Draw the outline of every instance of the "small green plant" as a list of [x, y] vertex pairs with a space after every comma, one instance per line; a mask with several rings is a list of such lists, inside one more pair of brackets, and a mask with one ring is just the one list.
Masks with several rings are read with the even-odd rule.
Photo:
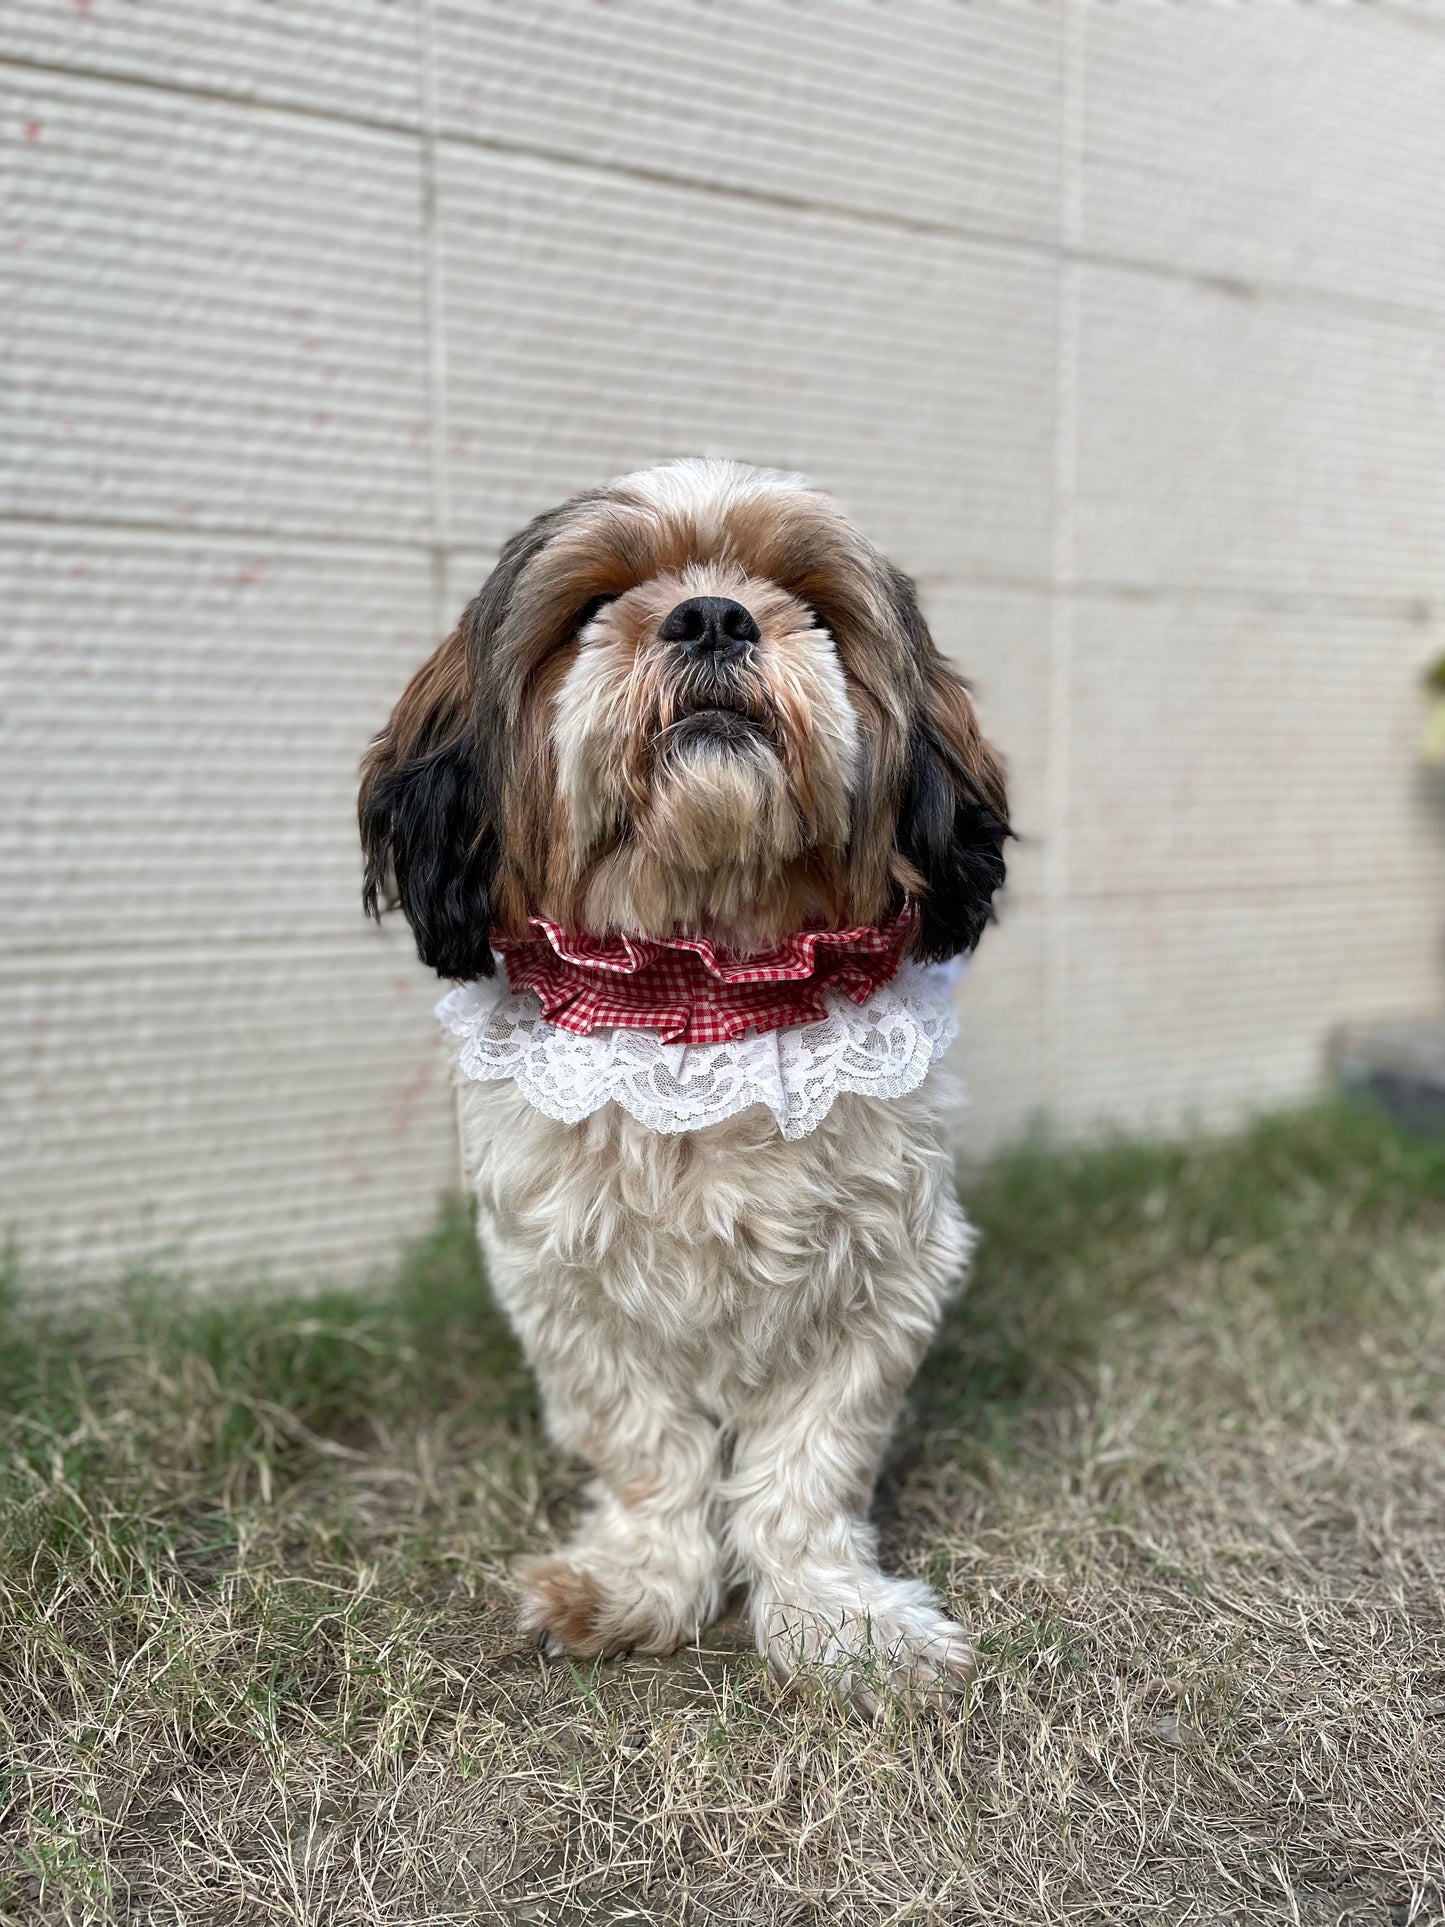
[[1422, 755], [1427, 764], [1434, 766], [1445, 766], [1445, 654], [1441, 654], [1427, 669], [1423, 681], [1430, 696], [1422, 742]]

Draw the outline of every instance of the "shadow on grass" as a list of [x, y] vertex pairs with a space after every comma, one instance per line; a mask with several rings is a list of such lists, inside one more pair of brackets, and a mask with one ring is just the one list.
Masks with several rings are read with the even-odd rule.
[[204, 1384], [235, 1406], [218, 1446], [244, 1447], [257, 1411], [284, 1410], [314, 1433], [345, 1442], [381, 1423], [403, 1421], [418, 1411], [467, 1406], [480, 1416], [518, 1416], [531, 1410], [531, 1389], [513, 1341], [486, 1288], [468, 1210], [454, 1198], [443, 1205], [435, 1228], [408, 1250], [397, 1270], [375, 1285], [354, 1290], [197, 1292], [176, 1278], [141, 1271], [124, 1276], [106, 1301], [52, 1309], [24, 1292], [15, 1276], [6, 1277], [0, 1305], [0, 1400], [9, 1411], [29, 1411], [63, 1426], [124, 1382], [132, 1390], [138, 1365], [153, 1382]]
[[536, 1436], [534, 1390], [506, 1325], [487, 1292], [468, 1210], [453, 1200], [392, 1274], [357, 1291], [199, 1293], [174, 1278], [135, 1272], [104, 1297], [58, 1308], [23, 1291], [11, 1275], [0, 1298], [0, 1571], [18, 1572], [38, 1561], [58, 1572], [75, 1568], [103, 1538], [108, 1554], [209, 1581], [225, 1570], [236, 1545], [237, 1515], [257, 1493], [267, 1502], [326, 1476], [342, 1456], [388, 1445], [430, 1421], [467, 1451], [531, 1449]]

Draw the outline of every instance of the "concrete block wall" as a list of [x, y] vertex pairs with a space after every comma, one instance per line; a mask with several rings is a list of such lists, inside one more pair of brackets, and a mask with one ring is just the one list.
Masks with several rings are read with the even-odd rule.
[[1413, 766], [1418, 666], [1440, 647], [1445, 567], [1445, 16], [1434, 5], [1286, 0], [547, 0], [5, 0], [0, 7], [0, 1004], [0, 1217], [28, 1258], [98, 1271], [136, 1260], [357, 1277], [425, 1223], [454, 1167], [444, 1071], [404, 932], [361, 925], [352, 814], [356, 755], [513, 526], [579, 484], [676, 452], [717, 452], [809, 471], [919, 577], [938, 636], [970, 673], [1015, 774], [1016, 885], [963, 998], [969, 1144], [984, 1149], [1044, 1114], [1061, 1130], [1219, 1122], [1310, 1089], [1334, 1022], [1437, 1004], [1445, 912], [1445, 831]]

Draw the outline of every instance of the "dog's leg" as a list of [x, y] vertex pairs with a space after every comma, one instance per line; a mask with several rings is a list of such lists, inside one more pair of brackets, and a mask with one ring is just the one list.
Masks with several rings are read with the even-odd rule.
[[964, 1630], [941, 1611], [937, 1597], [924, 1582], [889, 1577], [878, 1566], [875, 1533], [864, 1517], [881, 1451], [927, 1334], [912, 1345], [895, 1326], [890, 1332], [849, 1332], [808, 1377], [790, 1375], [771, 1385], [744, 1417], [725, 1494], [733, 1504], [730, 1529], [739, 1562], [751, 1575], [753, 1632], [775, 1679], [785, 1682], [805, 1661], [819, 1664], [834, 1691], [870, 1712], [882, 1690], [940, 1692], [967, 1679], [973, 1666], [973, 1648]]
[[591, 1462], [596, 1473], [587, 1514], [573, 1537], [558, 1553], [524, 1560], [517, 1569], [523, 1586], [521, 1622], [546, 1652], [591, 1657], [636, 1651], [670, 1652], [690, 1639], [719, 1612], [722, 1598], [721, 1554], [715, 1523], [718, 1471], [718, 1428], [632, 1360], [592, 1358], [587, 1376], [539, 1369], [549, 1429], [558, 1442]]

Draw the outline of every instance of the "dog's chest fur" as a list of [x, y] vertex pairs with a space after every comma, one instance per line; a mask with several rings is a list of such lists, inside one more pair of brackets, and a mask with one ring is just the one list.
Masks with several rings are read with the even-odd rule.
[[824, 1359], [845, 1328], [852, 1338], [875, 1326], [884, 1348], [932, 1329], [966, 1259], [970, 1235], [955, 1200], [942, 1117], [946, 1087], [933, 1077], [918, 1092], [895, 1100], [843, 1095], [814, 1133], [790, 1143], [760, 1108], [701, 1131], [671, 1136], [650, 1131], [612, 1104], [575, 1126], [547, 1119], [504, 1083], [465, 1085], [461, 1094], [463, 1150], [494, 1290], [534, 1357], [563, 1358], [585, 1373], [589, 1343], [612, 1355], [642, 1354], [722, 1418], [735, 1413], [769, 1382]]

